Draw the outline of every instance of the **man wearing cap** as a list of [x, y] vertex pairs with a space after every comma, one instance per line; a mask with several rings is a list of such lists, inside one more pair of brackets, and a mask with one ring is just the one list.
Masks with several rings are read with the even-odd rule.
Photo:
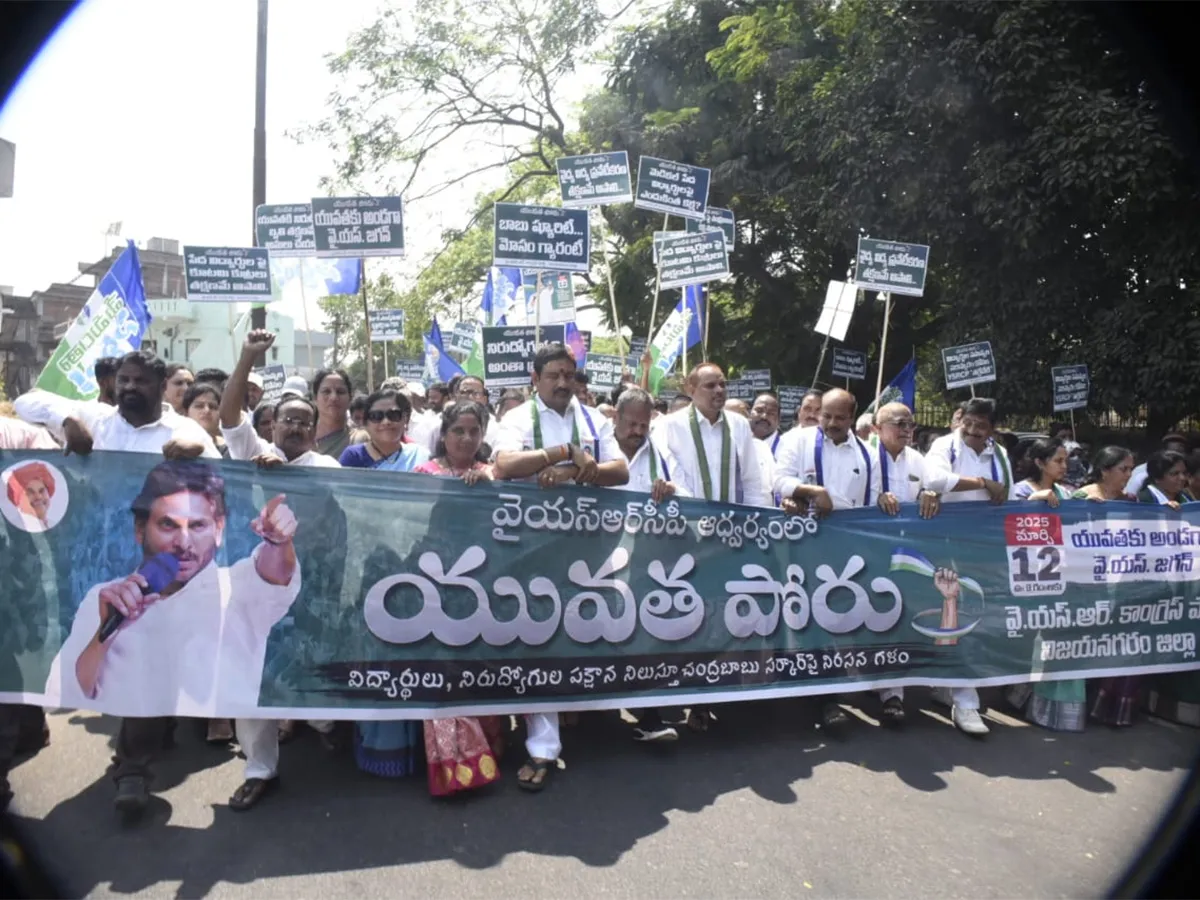
[[247, 377], [245, 409], [252, 412], [258, 405], [261, 402], [264, 390], [264, 382], [262, 376], [256, 372], [251, 372]]
[[293, 375], [288, 377], [285, 381], [281, 393], [281, 398], [291, 396], [305, 397], [309, 396], [310, 386], [304, 377], [297, 375]]

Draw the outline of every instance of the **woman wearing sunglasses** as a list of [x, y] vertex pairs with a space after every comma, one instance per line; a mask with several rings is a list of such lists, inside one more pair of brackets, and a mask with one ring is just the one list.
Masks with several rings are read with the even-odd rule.
[[388, 471], [409, 472], [429, 460], [429, 452], [418, 444], [406, 442], [405, 437], [412, 413], [412, 406], [407, 396], [393, 389], [377, 390], [367, 398], [365, 425], [369, 438], [366, 443], [349, 446], [342, 452], [339, 461], [343, 467], [371, 468]]
[[[407, 396], [393, 389], [380, 389], [367, 398], [365, 425], [369, 438], [365, 444], [350, 445], [342, 453], [339, 461], [343, 467], [371, 469], [394, 472], [411, 472], [430, 458], [427, 449], [415, 443], [405, 442], [405, 435], [413, 410]], [[361, 770], [379, 776], [393, 778], [403, 777], [416, 773], [421, 767], [424, 738], [422, 722], [405, 720], [359, 722], [355, 724], [354, 753], [356, 763]]]

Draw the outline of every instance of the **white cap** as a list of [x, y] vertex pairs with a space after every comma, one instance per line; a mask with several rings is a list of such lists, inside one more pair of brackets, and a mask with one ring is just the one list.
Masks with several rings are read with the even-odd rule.
[[281, 392], [281, 396], [296, 395], [306, 397], [309, 393], [309, 386], [306, 380], [301, 376], [291, 376], [286, 379]]
[[426, 396], [426, 392], [423, 384], [416, 382], [408, 382], [404, 390], [413, 396], [424, 399]]
[[252, 372], [248, 376], [248, 383], [257, 387], [261, 390], [264, 386], [263, 378], [260, 374]]

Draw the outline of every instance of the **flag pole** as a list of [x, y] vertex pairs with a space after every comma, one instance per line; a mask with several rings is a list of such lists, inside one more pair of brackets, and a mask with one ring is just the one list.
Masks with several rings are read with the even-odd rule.
[[361, 262], [362, 269], [360, 279], [361, 283], [360, 287], [362, 304], [367, 341], [367, 374], [368, 388], [370, 392], [374, 392], [373, 348], [370, 339], [370, 331], [367, 292], [367, 281], [365, 269], [365, 257]]
[[311, 332], [311, 328], [309, 322], [304, 276], [303, 257], [298, 259], [299, 265], [299, 272], [300, 288], [306, 339], [308, 367], [313, 368], [313, 356]]
[[828, 348], [830, 337], [826, 332], [820, 353], [819, 358], [810, 389], [815, 389], [823, 363]]
[[[652, 303], [652, 310], [649, 325], [647, 341], [647, 350], [653, 340], [656, 315], [660, 289], [661, 267], [661, 259], [656, 265], [656, 272], [655, 285]], [[664, 232], [668, 229], [669, 214], [664, 214], [663, 227]], [[652, 235], [652, 247], [653, 245], [653, 233]]]
[[885, 311], [878, 364], [877, 383], [875, 402], [876, 409], [882, 392], [883, 375], [886, 355], [886, 346], [892, 303], [890, 291], [884, 292], [885, 302]]
[[686, 379], [688, 373], [687, 360], [688, 338], [690, 330], [690, 322], [688, 304], [687, 302], [686, 285], [681, 291], [685, 325], [681, 339], [682, 344], [681, 357], [681, 376]]
[[708, 362], [708, 352], [709, 326], [711, 315], [711, 290], [706, 286], [702, 288], [705, 298], [705, 307], [703, 328], [702, 357], [704, 362]]
[[543, 274], [540, 269], [536, 274], [535, 297], [535, 345], [540, 344], [540, 316], [541, 300], [542, 280]]
[[626, 356], [624, 340], [620, 325], [617, 307], [615, 299], [615, 286], [613, 282], [612, 268], [607, 248], [605, 220], [602, 211], [599, 207], [595, 207], [598, 213], [598, 229], [603, 259], [605, 267], [614, 329], [618, 340], [617, 349], [623, 361], [622, 368], [623, 375], [625, 370], [624, 361]]

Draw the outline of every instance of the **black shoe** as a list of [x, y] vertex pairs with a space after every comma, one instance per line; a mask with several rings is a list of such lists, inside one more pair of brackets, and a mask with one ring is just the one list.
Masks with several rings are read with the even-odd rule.
[[148, 803], [148, 793], [146, 780], [143, 776], [135, 775], [121, 777], [117, 783], [117, 794], [114, 800], [114, 809], [126, 819], [135, 819], [143, 813]]
[[825, 728], [831, 730], [838, 730], [849, 724], [849, 717], [845, 711], [836, 703], [828, 703], [824, 705], [822, 712], [822, 722]]

